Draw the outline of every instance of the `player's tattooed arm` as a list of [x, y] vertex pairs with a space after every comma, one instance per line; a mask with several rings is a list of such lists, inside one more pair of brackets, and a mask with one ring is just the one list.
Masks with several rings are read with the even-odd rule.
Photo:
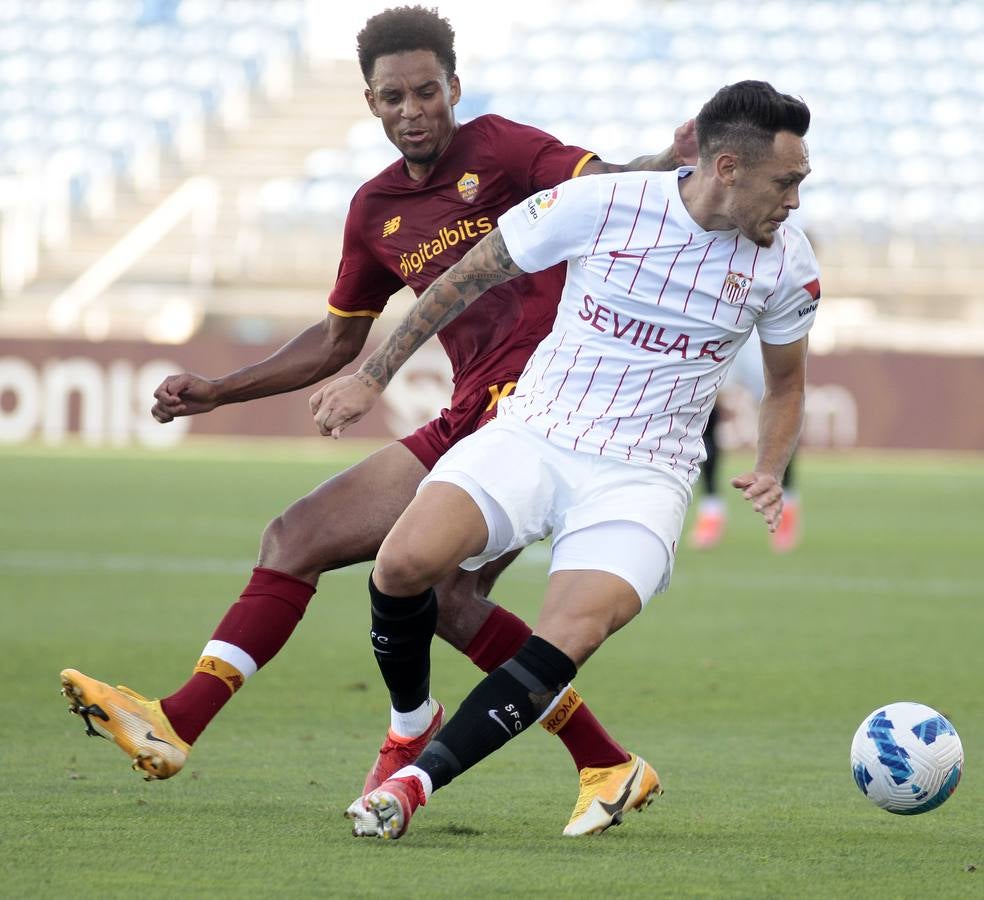
[[496, 229], [480, 241], [456, 264], [447, 270], [425, 290], [402, 322], [375, 352], [371, 354], [356, 373], [335, 380], [319, 389], [310, 399], [309, 404], [316, 426], [321, 434], [337, 438], [348, 427], [361, 419], [371, 408], [400, 366], [427, 340], [464, 311], [467, 306], [489, 289], [524, 273], [511, 258], [500, 232]]
[[489, 289], [524, 273], [512, 259], [499, 230], [495, 229], [478, 243], [459, 261], [431, 284], [388, 338], [361, 366], [357, 375], [368, 386], [381, 390], [385, 388], [397, 370], [420, 346], [463, 312], [468, 306]]
[[612, 164], [599, 159], [590, 160], [582, 169], [582, 174], [599, 174], [628, 171], [670, 171], [684, 165], [693, 165], [697, 160], [697, 142], [694, 120], [689, 120], [675, 129], [673, 144], [658, 154], [640, 156], [625, 164]]
[[585, 164], [581, 171], [581, 175], [603, 174], [633, 171], [670, 171], [683, 164], [677, 161], [670, 148], [658, 154], [652, 155], [640, 156], [624, 164], [611, 163], [598, 159], [592, 160]]

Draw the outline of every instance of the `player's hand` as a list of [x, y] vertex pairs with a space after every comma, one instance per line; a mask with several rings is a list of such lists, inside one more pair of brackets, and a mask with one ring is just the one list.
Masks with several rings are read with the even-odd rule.
[[691, 119], [675, 128], [672, 148], [674, 156], [680, 165], [695, 165], [697, 161], [698, 150], [695, 120]]
[[167, 376], [154, 392], [156, 402], [150, 412], [159, 423], [166, 423], [177, 417], [193, 415], [210, 412], [219, 405], [215, 383], [192, 373]]
[[761, 513], [765, 519], [770, 532], [775, 532], [779, 525], [783, 507], [783, 493], [781, 483], [774, 475], [753, 471], [732, 478], [730, 483], [734, 487], [742, 491], [743, 498], [752, 503], [755, 511]]
[[355, 374], [334, 380], [317, 391], [310, 399], [310, 408], [320, 434], [337, 439], [348, 426], [357, 422], [371, 409], [381, 392], [381, 388], [369, 379]]

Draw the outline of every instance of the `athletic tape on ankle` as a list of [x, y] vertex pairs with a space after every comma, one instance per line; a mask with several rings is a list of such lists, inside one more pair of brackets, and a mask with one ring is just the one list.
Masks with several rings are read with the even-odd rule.
[[245, 681], [245, 677], [237, 668], [225, 661], [213, 656], [202, 656], [195, 665], [194, 672], [208, 674], [220, 679], [226, 684], [232, 694], [238, 691]]
[[553, 704], [546, 710], [540, 720], [540, 724], [548, 733], [556, 735], [567, 723], [570, 718], [583, 702], [581, 697], [573, 686], [569, 685], [565, 691], [557, 697]]

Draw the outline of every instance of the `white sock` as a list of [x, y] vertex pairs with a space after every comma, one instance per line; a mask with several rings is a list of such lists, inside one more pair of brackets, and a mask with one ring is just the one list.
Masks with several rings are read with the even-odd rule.
[[203, 657], [212, 656], [225, 662], [237, 669], [242, 675], [245, 680], [255, 674], [258, 668], [256, 663], [249, 654], [240, 648], [227, 642], [212, 639], [208, 641], [202, 652]]
[[699, 506], [699, 513], [724, 516], [725, 511], [725, 505], [723, 499], [716, 495], [708, 495], [701, 499]]
[[428, 773], [413, 764], [402, 768], [393, 774], [390, 778], [397, 778], [416, 777], [420, 782], [423, 788], [426, 800], [429, 800], [433, 792], [433, 786], [432, 781]]
[[557, 695], [539, 717], [537, 721], [541, 723], [550, 716], [550, 715], [556, 707], [566, 696], [571, 684], [569, 683], [559, 691]]
[[401, 737], [411, 738], [421, 736], [430, 725], [437, 710], [437, 704], [429, 697], [421, 706], [411, 712], [401, 712], [391, 709], [391, 728], [393, 732]]

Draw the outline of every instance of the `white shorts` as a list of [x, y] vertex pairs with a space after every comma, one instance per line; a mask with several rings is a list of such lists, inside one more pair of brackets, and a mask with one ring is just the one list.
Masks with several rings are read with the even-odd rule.
[[[567, 450], [551, 443], [517, 419], [498, 418], [452, 447], [423, 481], [421, 487], [433, 481], [449, 482], [465, 490], [481, 509], [490, 533], [484, 552], [461, 563], [463, 568], [474, 570], [489, 561], [552, 534], [553, 544], [551, 572], [561, 569], [592, 569], [617, 574], [636, 588], [642, 602], [669, 585], [676, 546], [691, 497], [689, 485], [661, 467], [636, 465], [607, 457]], [[577, 540], [567, 538], [580, 532], [587, 533]]]

